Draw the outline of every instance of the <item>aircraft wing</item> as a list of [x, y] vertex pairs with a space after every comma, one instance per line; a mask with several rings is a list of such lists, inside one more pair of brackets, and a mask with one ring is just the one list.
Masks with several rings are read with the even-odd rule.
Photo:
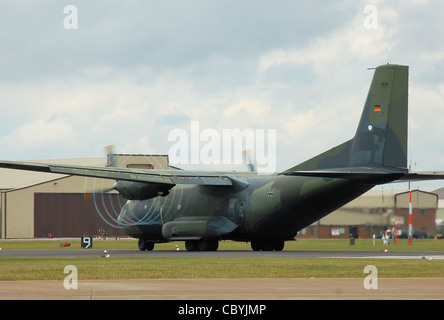
[[169, 185], [173, 186], [177, 184], [191, 184], [221, 186], [230, 186], [237, 182], [235, 176], [221, 174], [210, 172], [200, 172], [181, 170], [153, 170], [133, 169], [114, 167], [94, 167], [84, 166], [62, 165], [25, 162], [6, 161], [0, 161], [0, 168], [4, 168], [20, 170], [24, 170], [58, 174], [82, 176], [127, 181], [142, 182]]

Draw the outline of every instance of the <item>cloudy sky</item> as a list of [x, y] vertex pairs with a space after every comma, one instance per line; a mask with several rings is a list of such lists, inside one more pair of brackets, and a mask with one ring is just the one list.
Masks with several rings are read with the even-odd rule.
[[192, 121], [198, 121], [200, 130], [211, 129], [221, 133], [226, 129], [276, 130], [276, 171], [282, 171], [349, 139], [354, 135], [373, 72], [366, 69], [390, 62], [410, 66], [409, 157], [415, 170], [444, 170], [444, 141], [441, 129], [444, 125], [444, 41], [442, 37], [444, 2], [438, 0], [344, 1], [247, 0], [77, 1], [11, 1], [0, 2], [0, 158], [10, 160], [93, 157], [103, 156], [105, 146], [113, 144], [119, 153], [167, 154], [174, 143], [167, 136], [176, 128], [190, 133]]

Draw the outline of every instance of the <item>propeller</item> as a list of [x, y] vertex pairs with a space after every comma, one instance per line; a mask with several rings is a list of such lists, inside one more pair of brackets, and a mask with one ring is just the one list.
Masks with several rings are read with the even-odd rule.
[[[160, 199], [159, 195], [166, 196], [170, 191], [171, 185], [153, 184], [139, 182], [125, 181], [117, 181], [110, 187], [109, 180], [94, 178], [90, 181], [86, 177], [84, 190], [94, 190], [84, 192], [85, 202], [88, 204], [93, 204], [97, 212], [103, 221], [109, 225], [116, 228], [123, 228], [127, 226], [142, 225], [157, 225], [161, 224], [162, 216], [162, 208], [159, 214], [159, 201], [165, 201]], [[118, 159], [114, 151], [114, 146], [111, 145], [104, 148], [107, 158], [107, 167], [117, 167], [119, 163], [125, 163], [126, 160]], [[181, 188], [179, 197], [181, 198], [183, 190]], [[121, 196], [116, 198], [117, 191]], [[128, 200], [144, 200], [142, 201], [127, 201]], [[124, 218], [120, 215], [122, 211]]]
[[[92, 199], [114, 190], [116, 190], [117, 182], [115, 182], [112, 187], [87, 192], [86, 190], [84, 193], [84, 197], [87, 204], [92, 201]], [[115, 155], [114, 150], [114, 145], [109, 145], [103, 148], [106, 154], [107, 158], [107, 167], [117, 167]]]
[[[117, 223], [117, 219], [119, 215], [121, 207], [123, 206], [123, 203], [119, 203], [117, 208], [113, 200], [111, 191], [116, 191], [117, 181], [113, 183], [112, 187], [106, 186], [96, 188], [96, 183], [101, 180], [94, 178], [93, 182], [92, 191], [89, 190], [87, 191], [88, 178], [85, 179], [84, 195], [85, 203], [88, 204], [93, 204], [95, 207], [97, 212], [100, 216], [104, 222], [113, 227], [120, 228], [119, 224]], [[117, 163], [114, 151], [114, 145], [109, 145], [104, 148], [107, 158], [107, 167], [117, 167]], [[105, 183], [102, 179], [102, 185]]]
[[[94, 190], [92, 191], [84, 191], [84, 196], [86, 204], [93, 204], [101, 219], [110, 226], [117, 228], [122, 228], [127, 225], [150, 224], [159, 224], [160, 219], [156, 214], [154, 200], [149, 204], [144, 203], [146, 213], [143, 217], [133, 216], [131, 214], [127, 214], [126, 221], [118, 220], [121, 211], [126, 202], [122, 197], [115, 198], [116, 192], [111, 193], [112, 191], [116, 191], [122, 195], [122, 188], [125, 189], [126, 185], [122, 185], [122, 181], [115, 181], [110, 188], [109, 185], [104, 179], [93, 178], [92, 183], [92, 189], [91, 185], [87, 189], [87, 184], [92, 182], [86, 178], [84, 190]], [[118, 162], [114, 150], [114, 146], [111, 145], [104, 148], [107, 156], [107, 167], [117, 167]], [[149, 185], [142, 189], [146, 192], [152, 191]], [[97, 186], [98, 183], [102, 184], [102, 187]], [[144, 190], [148, 188], [150, 190]]]

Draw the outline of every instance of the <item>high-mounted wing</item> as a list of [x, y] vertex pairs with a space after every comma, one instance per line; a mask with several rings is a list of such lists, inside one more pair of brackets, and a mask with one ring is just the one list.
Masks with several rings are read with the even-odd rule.
[[180, 170], [153, 170], [133, 169], [114, 167], [95, 167], [83, 166], [63, 165], [10, 161], [0, 161], [0, 168], [23, 170], [70, 175], [110, 179], [125, 181], [141, 182], [157, 184], [170, 185], [172, 187], [177, 184], [191, 184], [221, 186], [229, 186], [233, 185], [233, 177], [229, 178], [228, 176], [210, 172], [199, 172]]

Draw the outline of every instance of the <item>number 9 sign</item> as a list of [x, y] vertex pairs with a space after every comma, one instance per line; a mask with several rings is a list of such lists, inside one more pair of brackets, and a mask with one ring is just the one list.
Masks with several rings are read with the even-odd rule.
[[85, 236], [81, 238], [81, 247], [87, 249], [92, 248], [93, 246], [93, 238], [90, 236]]

